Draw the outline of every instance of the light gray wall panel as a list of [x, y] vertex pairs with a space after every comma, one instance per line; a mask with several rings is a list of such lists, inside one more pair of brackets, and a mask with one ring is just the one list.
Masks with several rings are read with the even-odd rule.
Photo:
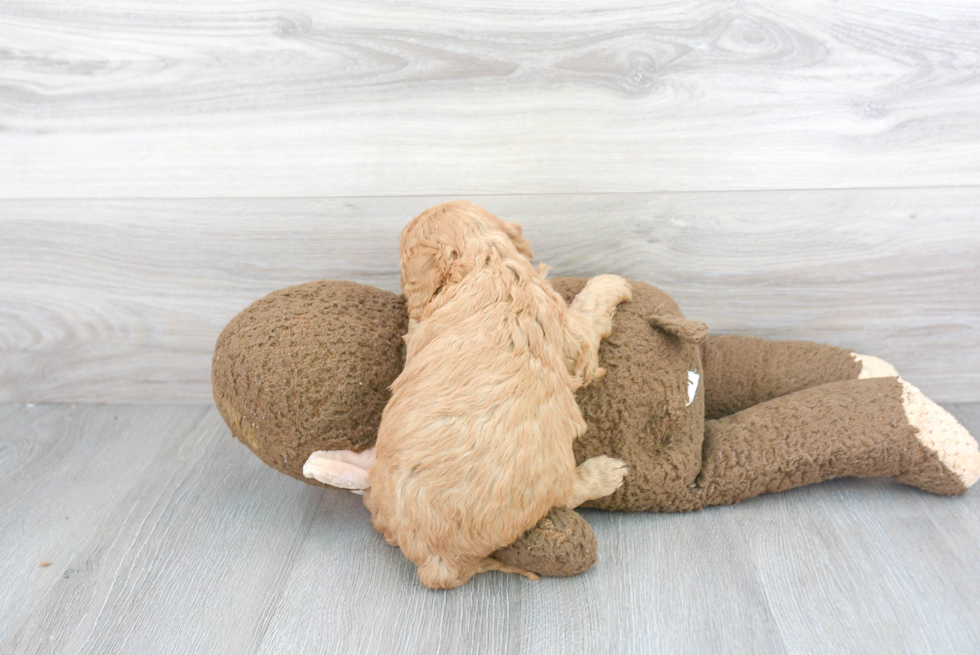
[[139, 0], [65, 2], [8, 0], [0, 10], [0, 197], [270, 197], [895, 187], [980, 184], [980, 6], [970, 2], [784, 2], [735, 3], [713, 0], [670, 3], [600, 2], [494, 3], [448, 0], [409, 6], [401, 2], [166, 2]]
[[[500, 215], [522, 223], [539, 259], [553, 266], [553, 275], [592, 275], [610, 271], [660, 286], [672, 294], [689, 316], [707, 321], [714, 332], [737, 332], [773, 338], [803, 338], [842, 345], [891, 360], [909, 380], [940, 401], [980, 400], [980, 187], [940, 189], [519, 196], [475, 198]], [[217, 335], [231, 317], [267, 291], [320, 278], [350, 279], [398, 291], [397, 233], [421, 209], [444, 197], [346, 199], [0, 201], [0, 399], [8, 401], [209, 402], [209, 358]]]

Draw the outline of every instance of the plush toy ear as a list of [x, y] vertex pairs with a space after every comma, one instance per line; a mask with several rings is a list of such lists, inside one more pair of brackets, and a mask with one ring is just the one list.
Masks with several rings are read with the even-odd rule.
[[533, 260], [533, 253], [529, 242], [523, 237], [521, 226], [515, 223], [505, 222], [504, 227], [506, 233], [519, 252], [529, 260]]
[[651, 325], [685, 341], [693, 343], [701, 343], [707, 337], [708, 329], [706, 323], [686, 319], [677, 315], [655, 314], [647, 318]]
[[305, 477], [317, 480], [321, 483], [362, 494], [364, 489], [370, 488], [369, 469], [374, 460], [374, 448], [359, 453], [349, 450], [323, 451], [316, 451], [311, 454], [303, 466], [303, 473]]

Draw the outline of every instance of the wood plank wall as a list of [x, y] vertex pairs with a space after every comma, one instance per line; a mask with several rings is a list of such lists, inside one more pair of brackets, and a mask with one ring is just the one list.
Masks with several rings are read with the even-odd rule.
[[318, 278], [352, 279], [397, 290], [397, 232], [410, 218], [432, 203], [465, 196], [524, 226], [538, 256], [562, 276], [617, 272], [672, 292], [688, 315], [707, 321], [714, 331], [825, 341], [885, 357], [937, 401], [980, 402], [980, 6], [973, 2], [680, 1], [667, 4], [624, 2], [379, 2], [118, 0], [64, 2], [0, 1], [0, 402], [209, 402], [210, 350], [221, 327], [248, 303], [273, 289]]

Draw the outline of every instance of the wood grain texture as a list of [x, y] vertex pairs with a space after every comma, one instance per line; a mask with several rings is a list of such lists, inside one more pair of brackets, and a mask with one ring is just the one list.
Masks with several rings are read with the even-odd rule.
[[[411, 564], [374, 531], [359, 498], [341, 491], [311, 488], [265, 467], [229, 435], [215, 409], [202, 406], [0, 406], [0, 572], [8, 584], [0, 585], [0, 653], [281, 653], [679, 653], [787, 654], [861, 652], [971, 653], [980, 649], [980, 493], [975, 489], [958, 498], [937, 497], [884, 480], [840, 480], [693, 513], [673, 515], [583, 512], [599, 538], [599, 562], [583, 576], [530, 582], [516, 576], [481, 575], [459, 590], [433, 593], [419, 585]], [[980, 403], [949, 407], [974, 434], [980, 433]]]
[[[687, 315], [707, 322], [713, 331], [828, 342], [885, 358], [929, 396], [942, 401], [980, 401], [980, 187], [936, 189], [477, 197], [490, 210], [522, 224], [539, 260], [554, 266], [553, 275], [590, 275], [612, 272], [659, 286], [673, 295]], [[0, 201], [0, 401], [210, 402], [210, 356], [219, 331], [237, 312], [269, 291], [315, 279], [350, 279], [398, 291], [397, 234], [410, 217], [444, 197], [341, 199]]]
[[[722, 644], [737, 644], [742, 653], [783, 653], [781, 638], [736, 525], [730, 516], [711, 518], [704, 514], [677, 516], [642, 514], [628, 516], [594, 511], [584, 512], [600, 539], [599, 563], [586, 575], [529, 585], [513, 576], [478, 576], [459, 591], [447, 594], [428, 591], [418, 584], [414, 566], [377, 534], [360, 527], [371, 519], [357, 498], [331, 493], [320, 509], [276, 615], [265, 636], [259, 653], [310, 652], [340, 654], [386, 652], [392, 643], [403, 643], [407, 652], [444, 653], [704, 653]], [[370, 590], [376, 580], [383, 580], [384, 589]], [[333, 581], [329, 584], [310, 584], [316, 579]]]
[[[10, 644], [17, 627], [41, 604], [46, 595], [73, 576], [89, 576], [91, 563], [73, 558], [89, 539], [101, 529], [107, 508], [118, 506], [147, 473], [154, 459], [171, 446], [175, 437], [193, 430], [206, 413], [205, 408], [189, 408], [181, 413], [168, 408], [100, 407], [86, 406], [60, 407], [40, 406], [3, 406], [0, 415], [0, 537], [0, 613], [0, 644]], [[142, 430], [146, 425], [153, 426], [147, 433]], [[38, 646], [49, 643], [43, 638]]]
[[[795, 490], [742, 504], [735, 516], [742, 529], [772, 611], [788, 650], [799, 653], [864, 652], [966, 653], [980, 651], [980, 597], [976, 594], [980, 547], [976, 537], [980, 503], [974, 491], [956, 499], [933, 496], [889, 482], [845, 480]], [[975, 420], [966, 424], [977, 434]], [[920, 620], [909, 619], [913, 612]]]
[[[79, 466], [102, 459], [119, 471], [119, 477], [103, 471], [103, 482], [115, 492], [112, 496], [45, 477], [47, 469], [35, 465], [35, 477], [49, 484], [48, 496], [74, 495], [98, 511], [87, 518], [85, 538], [69, 549], [59, 544], [46, 544], [54, 581], [38, 591], [42, 597], [4, 642], [14, 652], [37, 653], [67, 652], [90, 653], [220, 652], [237, 653], [253, 651], [275, 609], [297, 546], [302, 543], [322, 493], [269, 473], [257, 459], [231, 439], [217, 411], [195, 405], [143, 411], [139, 432], [128, 426], [109, 433], [116, 450], [92, 450]], [[131, 459], [118, 450], [122, 444], [145, 444], [162, 441], [149, 463], [142, 462], [137, 483], [129, 482]], [[36, 518], [28, 526], [33, 533], [50, 527], [50, 520]], [[33, 488], [17, 489], [25, 502], [37, 502]], [[24, 591], [11, 587], [7, 593], [21, 597]], [[141, 408], [124, 408], [130, 419]], [[183, 429], [172, 432], [174, 421], [184, 422]], [[92, 431], [104, 427], [96, 423], [85, 426]], [[101, 414], [110, 415], [116, 408], [102, 408]], [[188, 415], [197, 419], [188, 427]]]
[[649, 3], [592, 1], [507, 3], [439, 0], [411, 6], [401, 2], [214, 1], [187, 2], [8, 0], [0, 8], [0, 197], [267, 197], [620, 192], [977, 185], [980, 179], [980, 8], [973, 2], [909, 0], [732, 3], [720, 0]]

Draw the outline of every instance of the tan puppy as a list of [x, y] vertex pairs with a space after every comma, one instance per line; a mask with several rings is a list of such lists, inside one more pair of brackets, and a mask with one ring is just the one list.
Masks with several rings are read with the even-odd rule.
[[600, 340], [610, 333], [615, 307], [632, 296], [626, 280], [610, 274], [593, 278], [568, 308], [544, 277], [544, 267], [532, 268], [530, 248], [517, 224], [506, 223], [470, 202], [453, 202], [431, 208], [414, 219], [402, 232], [400, 244], [403, 289], [409, 311], [406, 366], [392, 386], [392, 396], [383, 413], [370, 474], [372, 486], [364, 495], [377, 529], [417, 565], [420, 581], [435, 589], [461, 586], [476, 573], [493, 570], [519, 573], [536, 579], [535, 574], [509, 567], [487, 556], [512, 543], [555, 506], [571, 507], [612, 493], [621, 485], [626, 469], [622, 462], [602, 455], [575, 466], [572, 444], [587, 429], [573, 392], [602, 374], [596, 357]]

